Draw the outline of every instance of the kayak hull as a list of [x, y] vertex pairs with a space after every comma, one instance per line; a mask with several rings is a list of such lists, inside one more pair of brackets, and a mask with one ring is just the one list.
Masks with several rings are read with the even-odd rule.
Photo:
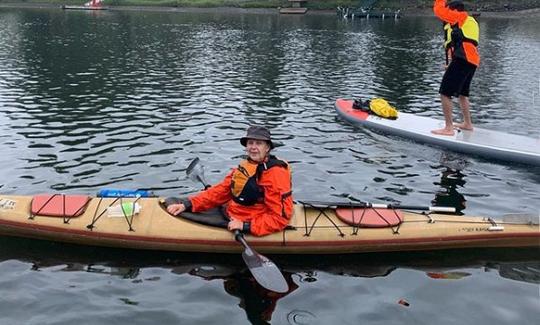
[[[526, 223], [497, 223], [503, 230], [493, 226], [493, 222], [481, 217], [434, 214], [426, 215], [403, 210], [403, 221], [399, 226], [384, 228], [360, 228], [343, 223], [332, 208], [312, 208], [296, 203], [289, 229], [282, 232], [262, 237], [245, 236], [251, 246], [262, 253], [287, 254], [326, 254], [428, 250], [464, 248], [503, 247], [540, 247], [540, 231], [537, 225]], [[30, 210], [32, 196], [11, 196], [1, 195], [0, 202], [10, 202], [9, 206], [0, 203], [0, 235], [40, 239], [86, 245], [138, 249], [190, 252], [237, 253], [242, 251], [242, 247], [235, 241], [232, 233], [224, 229], [207, 226], [169, 215], [159, 204], [159, 198], [142, 198], [137, 200], [141, 207], [140, 213], [132, 217], [108, 217], [106, 213], [107, 207], [115, 204], [114, 199], [91, 198], [84, 212], [80, 216], [68, 219], [64, 218], [40, 216], [31, 217]], [[122, 202], [131, 202], [137, 199], [125, 198]]]
[[397, 120], [391, 120], [366, 113], [352, 108], [353, 100], [339, 99], [335, 101], [335, 108], [340, 117], [354, 125], [368, 127], [377, 130], [417, 141], [442, 147], [458, 152], [491, 158], [503, 161], [507, 161], [540, 166], [540, 139], [533, 138], [475, 127], [474, 131], [456, 130], [455, 136], [433, 135], [430, 130], [439, 129], [444, 126], [444, 121], [422, 116], [400, 112]]

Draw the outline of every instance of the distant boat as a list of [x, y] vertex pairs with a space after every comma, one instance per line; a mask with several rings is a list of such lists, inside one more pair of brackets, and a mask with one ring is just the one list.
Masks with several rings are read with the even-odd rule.
[[304, 8], [302, 7], [298, 8], [294, 8], [290, 7], [291, 8], [280, 8], [279, 11], [280, 14], [304, 14], [307, 12], [308, 8]]
[[288, 0], [291, 4], [292, 2], [292, 7], [280, 8], [279, 11], [280, 14], [305, 14], [309, 8], [305, 8], [304, 5], [307, 0]]
[[380, 18], [384, 19], [387, 18], [392, 18], [396, 19], [401, 18], [402, 14], [400, 9], [394, 11], [390, 10], [378, 10], [359, 8], [337, 7], [337, 15], [345, 19], [364, 18], [368, 19], [371, 18]]
[[62, 5], [62, 9], [67, 10], [69, 9], [74, 10], [106, 10], [109, 8], [107, 7], [102, 6], [102, 0], [92, 0], [82, 5], [84, 6], [68, 5]]
[[401, 10], [377, 10], [373, 8], [377, 0], [359, 0], [359, 6], [351, 8], [347, 7], [337, 7], [337, 14], [345, 19], [364, 18], [368, 19], [371, 18], [395, 18], [393, 19], [401, 18]]

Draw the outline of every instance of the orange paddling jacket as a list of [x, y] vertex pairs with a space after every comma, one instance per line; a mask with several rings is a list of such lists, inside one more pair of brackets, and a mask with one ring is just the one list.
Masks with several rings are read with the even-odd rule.
[[[478, 46], [479, 32], [478, 25], [476, 21], [473, 17], [469, 16], [467, 12], [454, 10], [447, 7], [445, 0], [435, 0], [433, 8], [434, 14], [441, 20], [446, 23], [444, 27], [445, 33], [445, 48], [447, 55], [447, 59], [449, 56], [453, 59], [457, 57], [461, 58], [474, 65], [479, 67], [480, 59], [477, 47]], [[454, 38], [457, 34], [461, 39], [458, 43]]]
[[[271, 156], [265, 163], [258, 164], [249, 160], [245, 160], [228, 174], [223, 181], [194, 196], [189, 197], [192, 212], [201, 212], [213, 208], [225, 205], [227, 215], [234, 219], [244, 222], [244, 231], [257, 236], [262, 236], [283, 230], [287, 225], [292, 215], [293, 207], [291, 173], [289, 165], [285, 162]], [[238, 192], [234, 180], [241, 178], [238, 173], [245, 174], [246, 170], [259, 171], [253, 174], [261, 197], [255, 202], [243, 204], [235, 197], [234, 192]]]

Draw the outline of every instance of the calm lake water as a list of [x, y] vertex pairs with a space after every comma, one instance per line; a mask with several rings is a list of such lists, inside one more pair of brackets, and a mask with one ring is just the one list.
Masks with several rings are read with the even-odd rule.
[[[380, 202], [451, 205], [468, 214], [496, 217], [514, 211], [538, 213], [540, 209], [540, 168], [463, 155], [350, 126], [336, 117], [332, 103], [337, 97], [386, 98], [402, 111], [443, 119], [437, 92], [443, 71], [444, 55], [441, 49], [441, 24], [432, 17], [406, 17], [400, 20], [344, 21], [333, 15], [281, 16], [274, 14], [207, 12], [147, 12], [127, 11], [85, 12], [50, 9], [1, 8], [0, 16], [0, 192], [8, 194], [31, 194], [47, 192], [92, 193], [104, 187], [149, 188], [164, 196], [192, 193], [201, 187], [185, 178], [185, 167], [196, 156], [204, 162], [209, 182], [218, 182], [243, 154], [238, 140], [252, 123], [268, 125], [281, 146], [275, 153], [292, 163], [295, 197], [333, 200], [346, 198]], [[376, 254], [324, 257], [273, 257], [291, 283], [291, 292], [278, 296], [256, 287], [238, 256], [136, 252], [92, 248], [0, 237], [0, 324], [127, 324], [231, 323], [316, 324], [340, 323], [347, 324], [536, 324], [540, 316], [540, 250], [501, 250], [404, 254]], [[540, 138], [540, 107], [540, 26], [536, 18], [480, 18], [482, 64], [473, 82], [472, 108], [474, 122], [481, 127]]]

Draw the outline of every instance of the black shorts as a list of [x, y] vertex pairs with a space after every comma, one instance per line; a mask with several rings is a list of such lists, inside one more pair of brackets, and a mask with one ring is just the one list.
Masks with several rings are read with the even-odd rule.
[[447, 68], [442, 80], [439, 91], [440, 94], [450, 97], [464, 96], [468, 97], [469, 95], [470, 85], [473, 77], [476, 70], [476, 66], [462, 59], [454, 59]]

